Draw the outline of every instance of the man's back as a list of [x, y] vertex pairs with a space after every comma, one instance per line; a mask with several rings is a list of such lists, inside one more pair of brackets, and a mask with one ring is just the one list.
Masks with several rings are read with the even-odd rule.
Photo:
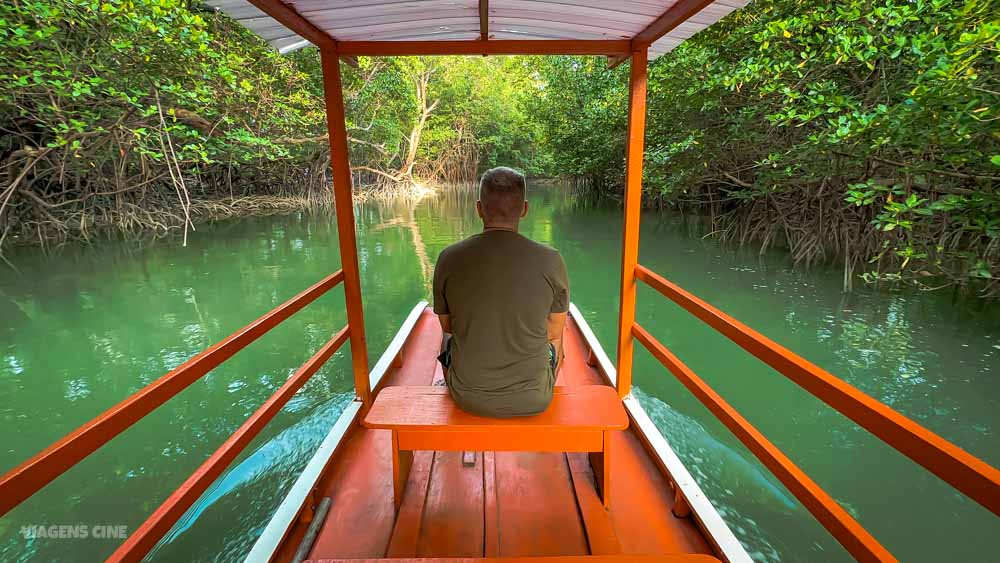
[[450, 347], [451, 362], [447, 376], [449, 388], [459, 406], [470, 412], [492, 416], [513, 416], [534, 414], [544, 409], [550, 401], [555, 377], [550, 361], [548, 323], [549, 313], [563, 313], [569, 309], [568, 283], [565, 265], [558, 252], [512, 231], [499, 229], [485, 231], [449, 247], [442, 252], [436, 265], [434, 279], [434, 311], [440, 315], [449, 315], [453, 337]]

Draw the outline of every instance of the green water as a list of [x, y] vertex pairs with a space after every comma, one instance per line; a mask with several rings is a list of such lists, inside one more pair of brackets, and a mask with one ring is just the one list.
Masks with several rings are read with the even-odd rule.
[[[0, 269], [0, 471], [5, 471], [183, 361], [339, 267], [335, 225], [328, 215], [303, 213], [293, 216], [238, 220], [198, 228], [184, 248], [177, 240], [67, 248], [55, 259], [24, 249], [10, 258], [19, 270]], [[992, 464], [1000, 466], [1000, 315], [973, 303], [953, 304], [948, 294], [841, 292], [842, 274], [836, 270], [796, 271], [780, 252], [765, 254], [717, 245], [673, 219], [651, 215], [644, 220], [640, 261], [776, 340]], [[1000, 544], [1000, 521], [647, 288], [641, 288], [637, 319], [709, 382], [903, 561], [995, 561]], [[0, 560], [91, 561], [109, 555], [117, 542], [103, 539], [25, 539], [22, 525], [123, 525], [133, 529], [345, 321], [341, 288], [326, 295], [195, 384], [0, 520]], [[844, 561], [850, 558], [773, 477], [667, 372], [639, 346], [635, 374], [637, 391], [648, 411], [755, 560]], [[152, 557], [160, 561], [235, 560], [244, 555], [351, 395], [350, 355], [346, 346], [295, 397], [157, 548]], [[416, 203], [404, 201], [358, 206], [359, 243], [370, 357], [374, 363], [414, 303], [427, 297], [431, 267], [441, 248], [478, 230], [469, 189], [454, 189]], [[614, 353], [620, 238], [620, 211], [582, 204], [565, 187], [535, 189], [524, 234], [560, 248], [569, 266], [573, 298], [609, 352]]]

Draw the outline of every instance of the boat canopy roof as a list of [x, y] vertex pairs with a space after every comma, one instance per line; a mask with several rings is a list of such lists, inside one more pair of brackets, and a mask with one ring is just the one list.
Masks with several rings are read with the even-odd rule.
[[[209, 5], [223, 11], [284, 54], [313, 43], [322, 48], [329, 38], [335, 44], [342, 42], [502, 42], [533, 40], [628, 43], [630, 47], [646, 46], [650, 60], [665, 53], [733, 11], [746, 5], [750, 0], [626, 0], [611, 2], [604, 0], [207, 0]], [[430, 54], [426, 50], [389, 52], [360, 50], [355, 54]], [[553, 49], [552, 52], [585, 53], [590, 51], [577, 49]]]

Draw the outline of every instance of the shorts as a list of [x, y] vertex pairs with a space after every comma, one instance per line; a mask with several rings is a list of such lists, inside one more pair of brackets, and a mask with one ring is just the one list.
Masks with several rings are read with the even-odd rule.
[[[437, 358], [442, 365], [446, 374], [451, 364], [451, 351], [452, 337], [446, 335], [442, 351]], [[549, 366], [554, 373], [557, 363], [556, 351], [553, 343], [549, 342], [548, 344], [549, 362]]]

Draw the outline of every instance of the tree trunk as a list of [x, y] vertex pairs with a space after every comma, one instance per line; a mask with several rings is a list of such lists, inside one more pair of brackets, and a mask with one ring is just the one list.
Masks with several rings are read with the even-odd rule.
[[416, 93], [420, 114], [408, 138], [408, 148], [405, 161], [401, 167], [399, 177], [413, 181], [413, 169], [415, 164], [422, 132], [427, 120], [438, 104], [438, 99], [428, 105], [428, 82], [434, 70], [425, 70], [415, 79]]

